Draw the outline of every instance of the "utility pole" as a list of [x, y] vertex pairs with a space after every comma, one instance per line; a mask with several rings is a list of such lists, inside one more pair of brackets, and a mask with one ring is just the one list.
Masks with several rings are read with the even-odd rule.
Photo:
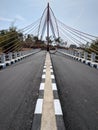
[[47, 51], [49, 51], [49, 28], [50, 16], [49, 7], [50, 9], [49, 4], [48, 2], [47, 9]]

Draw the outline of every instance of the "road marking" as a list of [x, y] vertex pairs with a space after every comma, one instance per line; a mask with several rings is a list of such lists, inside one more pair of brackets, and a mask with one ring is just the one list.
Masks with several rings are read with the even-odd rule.
[[46, 65], [44, 65], [44, 69], [46, 69]]
[[43, 106], [42, 115], [41, 126], [41, 130], [57, 130], [57, 128], [55, 114], [54, 106], [53, 97], [52, 85], [51, 78], [50, 66], [51, 62], [49, 53], [47, 53], [46, 60], [46, 77], [45, 81], [44, 96]]
[[51, 69], [50, 72], [53, 72], [53, 69]]
[[55, 80], [55, 78], [52, 67], [51, 62], [50, 56], [48, 52], [46, 56], [46, 60], [45, 64], [43, 68], [42, 81], [40, 84], [39, 91], [39, 95], [36, 105], [34, 117], [32, 126], [32, 130], [65, 130], [65, 128], [64, 124], [62, 111], [59, 99], [57, 88]]
[[41, 114], [42, 113], [42, 109], [43, 99], [38, 99], [37, 102], [35, 110], [35, 114]]
[[56, 83], [52, 83], [52, 90], [57, 90], [57, 88]]
[[52, 65], [50, 65], [50, 69], [52, 69]]
[[55, 79], [54, 75], [51, 75], [51, 79]]
[[60, 102], [58, 99], [55, 99], [54, 102], [55, 111], [55, 115], [62, 115], [62, 112]]
[[43, 69], [43, 72], [46, 72], [46, 69]]
[[45, 83], [41, 83], [40, 86], [40, 90], [44, 90]]
[[44, 73], [42, 76], [42, 79], [45, 79], [46, 77], [46, 75]]

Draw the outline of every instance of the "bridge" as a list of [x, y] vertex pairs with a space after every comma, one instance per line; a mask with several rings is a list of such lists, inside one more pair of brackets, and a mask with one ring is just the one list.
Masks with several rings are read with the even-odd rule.
[[[66, 25], [55, 17], [53, 11], [48, 3], [40, 19], [28, 26], [22, 29], [23, 34], [36, 34], [38, 39], [41, 41], [45, 40], [45, 45], [44, 49], [37, 47], [37, 49], [31, 48], [33, 49], [22, 51], [21, 41], [17, 40], [16, 36], [12, 36], [16, 42], [16, 43], [9, 46], [4, 50], [0, 56], [0, 130], [98, 130], [98, 58], [97, 51], [93, 49], [91, 53], [87, 52], [82, 48], [86, 43], [96, 39], [97, 37], [78, 30], [73, 28]], [[62, 47], [62, 41], [60, 41], [60, 38], [67, 40], [76, 45], [79, 46], [78, 49], [74, 48]], [[5, 38], [0, 44], [2, 48], [8, 45], [13, 41], [8, 42], [7, 45], [3, 45], [1, 44], [7, 40]]]

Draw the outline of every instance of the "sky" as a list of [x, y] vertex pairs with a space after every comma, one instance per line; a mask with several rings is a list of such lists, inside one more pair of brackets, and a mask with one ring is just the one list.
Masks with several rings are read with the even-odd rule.
[[48, 2], [50, 3], [50, 7], [51, 7], [57, 19], [58, 19], [64, 23], [69, 26], [77, 29], [84, 32], [98, 36], [98, 0], [0, 0], [0, 30], [4, 29], [8, 29], [13, 23], [19, 29], [20, 29], [32, 23], [41, 17], [42, 14], [44, 9], [46, 8]]

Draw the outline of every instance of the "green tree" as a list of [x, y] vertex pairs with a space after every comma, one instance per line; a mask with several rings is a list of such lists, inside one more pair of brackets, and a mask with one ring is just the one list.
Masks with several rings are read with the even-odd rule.
[[2, 51], [6, 53], [12, 51], [10, 52], [14, 51], [17, 51], [22, 44], [23, 38], [23, 34], [22, 33], [17, 31], [16, 28], [17, 27], [10, 27], [9, 30], [2, 30], [0, 33], [0, 48], [2, 48]]
[[31, 47], [33, 43], [33, 36], [29, 34], [28, 34], [25, 40], [25, 44], [24, 47], [28, 48], [32, 48]]

